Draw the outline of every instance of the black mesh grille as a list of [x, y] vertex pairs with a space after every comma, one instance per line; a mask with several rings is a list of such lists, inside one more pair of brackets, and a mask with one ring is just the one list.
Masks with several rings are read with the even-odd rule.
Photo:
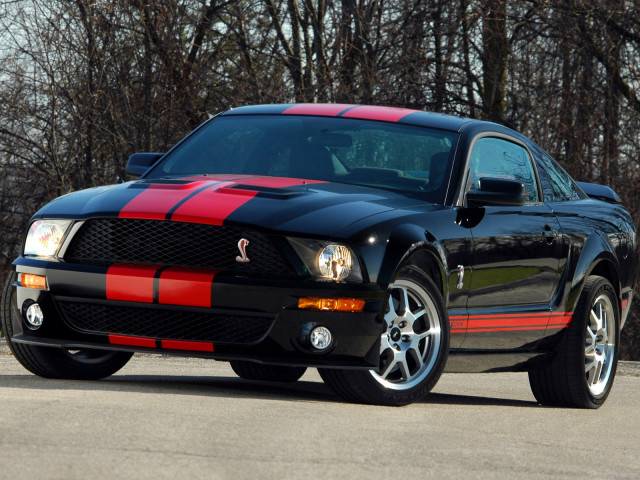
[[[269, 238], [259, 233], [234, 227], [165, 221], [129, 219], [90, 219], [79, 229], [65, 255], [65, 260], [72, 263], [100, 265], [110, 265], [114, 263], [123, 262], [200, 267], [270, 277], [293, 277], [293, 272]], [[237, 262], [235, 257], [239, 255], [238, 242], [242, 237], [250, 241], [247, 249], [248, 263]]]
[[71, 328], [85, 333], [106, 334], [118, 334], [165, 339], [218, 342], [236, 344], [250, 344], [258, 342], [267, 334], [274, 320], [270, 317], [260, 317], [205, 313], [165, 309], [109, 305], [58, 300], [57, 303], [66, 321]]

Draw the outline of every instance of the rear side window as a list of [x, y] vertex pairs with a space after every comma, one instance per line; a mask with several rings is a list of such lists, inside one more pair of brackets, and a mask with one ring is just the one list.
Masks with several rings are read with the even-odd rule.
[[557, 202], [577, 200], [584, 198], [569, 175], [544, 151], [540, 150], [535, 153], [538, 158], [539, 174], [542, 187], [545, 202]]
[[520, 182], [525, 185], [527, 196], [527, 202], [535, 203], [539, 201], [536, 178], [531, 160], [528, 151], [518, 144], [500, 138], [484, 137], [477, 140], [474, 145], [471, 154], [469, 166], [469, 189], [472, 185], [478, 188], [480, 179], [484, 177], [509, 179]]

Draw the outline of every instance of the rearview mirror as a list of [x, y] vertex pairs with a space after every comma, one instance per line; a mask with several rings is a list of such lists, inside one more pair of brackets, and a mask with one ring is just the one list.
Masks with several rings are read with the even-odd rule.
[[526, 200], [526, 189], [523, 183], [513, 180], [500, 178], [482, 177], [479, 181], [479, 188], [473, 188], [466, 193], [466, 202], [468, 207], [499, 206], [520, 206], [525, 204]]
[[163, 153], [135, 153], [130, 156], [127, 163], [126, 168], [126, 173], [132, 175], [136, 176], [140, 176], [146, 172], [158, 159], [164, 155]]

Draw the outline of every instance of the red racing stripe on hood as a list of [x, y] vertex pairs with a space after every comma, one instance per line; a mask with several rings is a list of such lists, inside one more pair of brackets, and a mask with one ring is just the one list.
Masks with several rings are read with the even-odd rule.
[[165, 220], [168, 213], [177, 204], [212, 182], [203, 180], [180, 184], [164, 183], [155, 183], [151, 184], [137, 195], [123, 207], [119, 214], [120, 218], [148, 219], [153, 220]]
[[[222, 225], [225, 219], [233, 212], [256, 196], [260, 192], [252, 190], [230, 189], [235, 183], [228, 182], [223, 184], [219, 184], [201, 191], [184, 202], [170, 216], [171, 221], [188, 222], [215, 225]], [[324, 183], [321, 181], [279, 177], [253, 177], [239, 180], [239, 184], [272, 188], [284, 188], [299, 185], [317, 183]]]

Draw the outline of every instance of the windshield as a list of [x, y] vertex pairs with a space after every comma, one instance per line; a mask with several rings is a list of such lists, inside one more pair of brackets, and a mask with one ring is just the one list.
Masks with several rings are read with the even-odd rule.
[[147, 174], [144, 178], [154, 178], [220, 174], [232, 174], [288, 177], [354, 184], [397, 191], [404, 194], [413, 195], [435, 203], [442, 203], [445, 195], [457, 133], [415, 126], [365, 120], [325, 117], [274, 115], [230, 115], [215, 118], [191, 135]]

